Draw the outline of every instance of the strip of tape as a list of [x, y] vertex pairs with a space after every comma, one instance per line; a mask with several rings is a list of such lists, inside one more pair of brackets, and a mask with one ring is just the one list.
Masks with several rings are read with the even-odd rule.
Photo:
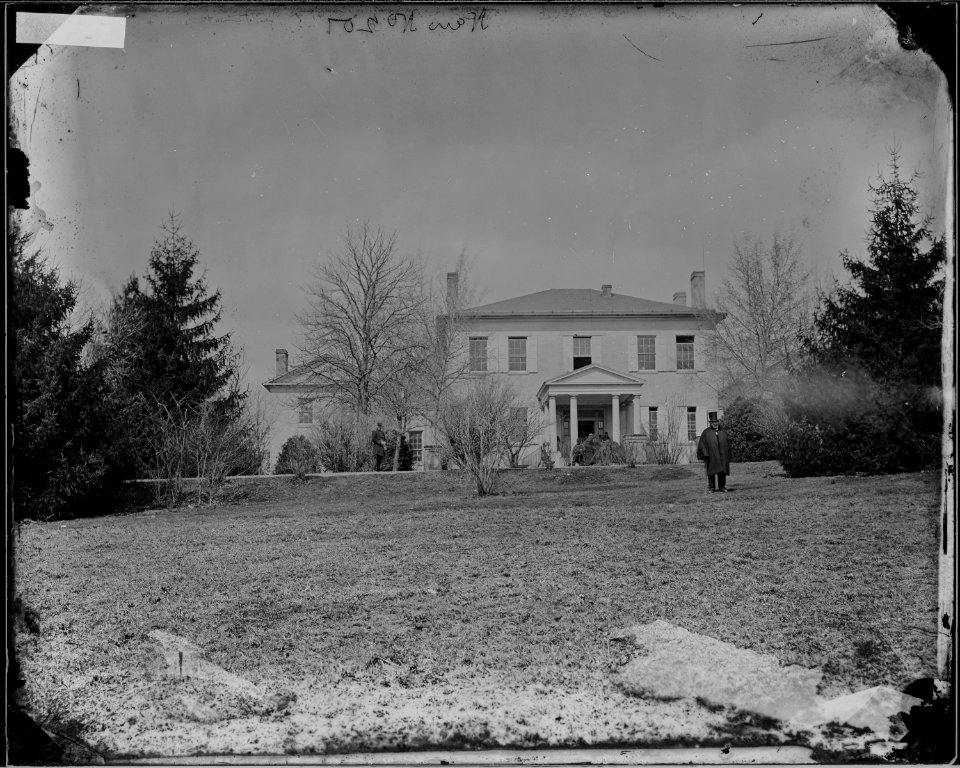
[[18, 12], [16, 16], [17, 26], [16, 43], [37, 43], [49, 45], [60, 45], [117, 48], [124, 48], [126, 18], [90, 15]]

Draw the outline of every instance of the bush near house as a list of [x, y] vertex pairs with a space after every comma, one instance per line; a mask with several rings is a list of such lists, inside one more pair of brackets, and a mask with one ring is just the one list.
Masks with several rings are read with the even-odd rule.
[[357, 472], [370, 470], [373, 465], [370, 440], [371, 433], [368, 417], [359, 418], [349, 413], [332, 415], [324, 420], [316, 427], [315, 436], [321, 466], [324, 470], [332, 472]]
[[575, 446], [572, 453], [573, 463], [583, 466], [618, 465], [626, 464], [630, 461], [627, 453], [620, 444], [611, 440], [603, 440], [597, 436], [593, 436]]
[[312, 442], [302, 435], [297, 435], [290, 438], [283, 444], [274, 469], [274, 474], [293, 474], [299, 478], [303, 478], [306, 474], [318, 472], [321, 466], [319, 452]]
[[739, 397], [724, 411], [723, 425], [728, 434], [731, 447], [731, 460], [737, 462], [777, 460], [782, 433], [779, 429], [777, 415], [777, 406], [769, 401]]
[[907, 384], [883, 387], [866, 376], [850, 373], [842, 377], [825, 376], [807, 380], [805, 387], [786, 404], [791, 423], [786, 429], [778, 457], [786, 472], [794, 477], [830, 474], [881, 474], [924, 469], [936, 465], [940, 452], [939, 428], [942, 407], [938, 392]]

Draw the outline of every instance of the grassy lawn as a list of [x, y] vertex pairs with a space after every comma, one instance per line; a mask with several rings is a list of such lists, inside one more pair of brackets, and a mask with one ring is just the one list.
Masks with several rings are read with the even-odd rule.
[[[615, 677], [630, 651], [610, 639], [618, 630], [660, 619], [697, 633], [824, 672], [823, 693], [833, 695], [881, 684], [899, 687], [935, 672], [936, 648], [938, 475], [918, 474], [871, 478], [787, 479], [776, 464], [735, 465], [728, 494], [708, 494], [700, 469], [680, 466], [508, 473], [501, 496], [476, 499], [466, 479], [456, 472], [314, 479], [300, 485], [286, 479], [237, 483], [222, 506], [19, 525], [16, 541], [17, 582], [27, 617], [18, 619], [18, 642], [28, 686], [22, 698], [35, 718], [107, 755], [218, 752], [312, 752], [452, 746], [561, 746], [720, 742], [729, 738], [729, 715], [688, 701], [649, 701], [622, 692]], [[154, 630], [183, 638], [201, 649], [203, 659], [254, 686], [170, 674]]]

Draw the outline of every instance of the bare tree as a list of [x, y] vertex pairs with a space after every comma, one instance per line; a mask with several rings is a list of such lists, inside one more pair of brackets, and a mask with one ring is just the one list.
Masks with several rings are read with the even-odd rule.
[[811, 297], [809, 289], [809, 274], [802, 263], [800, 243], [794, 234], [776, 231], [769, 246], [759, 237], [744, 234], [735, 241], [730, 270], [715, 299], [716, 310], [725, 316], [711, 335], [711, 355], [721, 374], [724, 386], [744, 395], [761, 395], [774, 391], [797, 357], [803, 334], [810, 321]]
[[[426, 285], [417, 322], [408, 330], [415, 336], [396, 357], [393, 377], [381, 388], [377, 403], [384, 412], [394, 417], [398, 431], [405, 434], [412, 419], [422, 418], [435, 424], [436, 415], [445, 396], [468, 372], [467, 339], [460, 331], [459, 322], [464, 307], [469, 305], [477, 298], [470, 277], [471, 269], [466, 253], [461, 252], [455, 271], [447, 276], [455, 275], [456, 291], [444, 285], [438, 286], [436, 279]], [[393, 468], [397, 472], [399, 461], [399, 440], [394, 449]]]
[[681, 398], [676, 395], [671, 395], [665, 408], [658, 408], [658, 415], [662, 416], [657, 426], [656, 434], [651, 436], [651, 451], [653, 461], [658, 464], [676, 464], [680, 462], [687, 442], [685, 414], [686, 410], [682, 403]]
[[503, 436], [504, 448], [511, 468], [518, 467], [521, 454], [525, 448], [534, 444], [542, 433], [546, 421], [542, 411], [538, 408], [527, 408], [517, 404], [517, 400], [514, 396], [514, 404], [510, 408], [511, 416]]
[[425, 386], [429, 400], [435, 411], [448, 392], [469, 373], [468, 337], [463, 333], [461, 323], [465, 309], [480, 302], [480, 292], [474, 282], [471, 260], [463, 250], [458, 259], [455, 270], [447, 275], [448, 281], [451, 275], [456, 275], [456, 290], [451, 291], [449, 284], [438, 286], [434, 280], [429, 289], [429, 312], [421, 316], [421, 321], [428, 344], [429, 353], [423, 370]]
[[269, 424], [258, 401], [245, 403], [239, 412], [234, 412], [213, 401], [196, 404], [181, 401], [165, 402], [156, 398], [151, 414], [153, 424], [150, 430], [151, 466], [150, 475], [157, 480], [156, 495], [158, 502], [174, 507], [185, 497], [186, 477], [195, 476], [196, 502], [200, 504], [212, 502], [229, 475], [237, 471], [256, 472], [261, 471], [265, 455]]
[[155, 398], [154, 402], [155, 408], [151, 414], [154, 422], [149, 432], [151, 436], [149, 469], [148, 474], [157, 481], [155, 485], [156, 501], [171, 508], [178, 506], [184, 495], [184, 479], [189, 462], [191, 435], [191, 413], [188, 407], [176, 401], [167, 403]]
[[498, 471], [505, 458], [509, 458], [508, 446], [516, 444], [519, 431], [515, 428], [518, 404], [517, 396], [510, 386], [501, 381], [485, 377], [474, 380], [461, 392], [451, 391], [445, 396], [437, 414], [437, 427], [445, 443], [444, 450], [448, 456], [472, 476], [479, 495], [486, 495], [495, 492], [499, 478]]
[[332, 394], [333, 398], [348, 405], [359, 414], [368, 414], [386, 387], [401, 377], [413, 360], [425, 355], [420, 327], [424, 299], [423, 271], [416, 259], [399, 254], [396, 233], [387, 234], [365, 222], [345, 232], [342, 249], [316, 268], [315, 279], [306, 289], [310, 308], [298, 316], [303, 332], [302, 354], [313, 374], [318, 387]]

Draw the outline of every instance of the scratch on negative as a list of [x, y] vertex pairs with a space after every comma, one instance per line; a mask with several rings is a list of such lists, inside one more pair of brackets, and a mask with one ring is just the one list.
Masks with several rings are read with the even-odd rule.
[[752, 25], [754, 25], [761, 19], [763, 15], [762, 11], [758, 16], [752, 23]]
[[649, 58], [658, 61], [663, 61], [645, 52], [637, 46], [624, 34], [624, 37], [630, 44], [633, 47], [638, 51]]
[[776, 43], [758, 44], [753, 44], [745, 46], [747, 48], [789, 45], [814, 42], [831, 39], [834, 35], [817, 38], [793, 41]]
[[35, 105], [33, 112], [33, 116], [30, 127], [29, 140], [32, 144], [32, 137], [33, 127], [36, 121], [36, 115], [39, 104], [40, 97], [42, 92], [42, 82], [38, 89]]

